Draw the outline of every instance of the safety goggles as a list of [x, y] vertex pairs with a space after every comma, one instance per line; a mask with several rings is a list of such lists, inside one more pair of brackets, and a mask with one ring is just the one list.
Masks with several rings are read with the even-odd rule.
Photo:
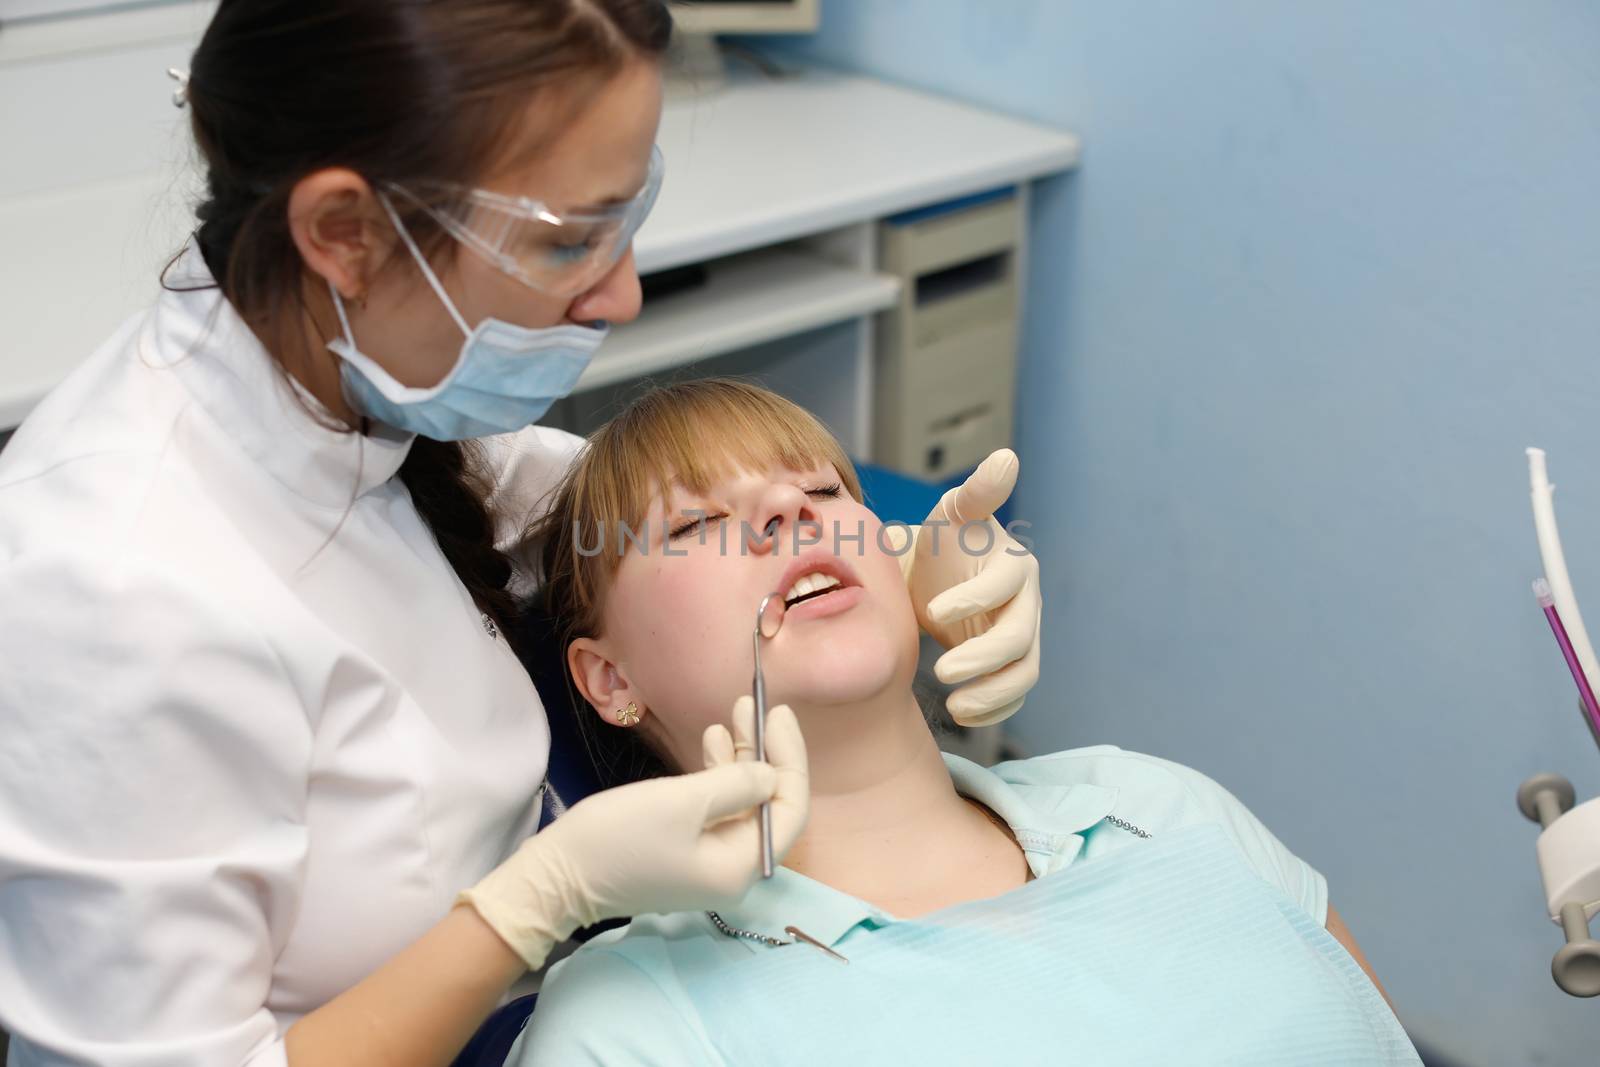
[[383, 189], [415, 205], [452, 236], [493, 265], [532, 288], [556, 297], [573, 297], [596, 285], [622, 258], [653, 206], [662, 180], [664, 161], [659, 147], [653, 145], [645, 183], [631, 199], [591, 211], [558, 213], [539, 200], [444, 183], [405, 186], [384, 182]]

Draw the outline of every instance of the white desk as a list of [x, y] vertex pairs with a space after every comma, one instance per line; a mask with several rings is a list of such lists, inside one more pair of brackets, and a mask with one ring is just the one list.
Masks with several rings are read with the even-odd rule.
[[738, 74], [727, 93], [667, 106], [659, 139], [668, 164], [661, 200], [639, 238], [638, 261], [642, 272], [708, 259], [1070, 169], [1079, 159], [1079, 142], [1075, 136], [957, 102], [859, 76], [814, 71], [794, 80], [768, 81]]
[[[721, 93], [668, 104], [660, 136], [668, 173], [655, 212], [636, 240], [641, 272], [715, 259], [709, 284], [654, 304], [604, 346], [578, 388], [593, 392], [636, 377], [843, 323], [828, 353], [791, 351], [772, 358], [773, 385], [816, 409], [861, 455], [870, 439], [871, 335], [866, 316], [896, 300], [897, 280], [874, 272], [877, 218], [1002, 185], [1019, 184], [1075, 166], [1079, 142], [1069, 134], [861, 77], [815, 72], [779, 82], [744, 73]], [[0, 66], [0, 96], [39, 101], [37, 110], [0, 115], [0, 143], [10, 143], [29, 172], [0, 175], [0, 432], [14, 424], [121, 321], [153, 299], [159, 270], [187, 235], [194, 172], [185, 161], [125, 174], [130, 126], [156, 147], [141, 147], [142, 158], [181, 160], [183, 114], [170, 107], [163, 67], [182, 62], [188, 47], [171, 39], [133, 44], [126, 54], [103, 50]], [[124, 150], [97, 173], [80, 158], [96, 132], [70, 124], [88, 114], [106, 126], [107, 144]], [[103, 70], [121, 79], [137, 68], [141, 99], [124, 101], [132, 87], [95, 85]], [[56, 186], [62, 172], [92, 180]]]

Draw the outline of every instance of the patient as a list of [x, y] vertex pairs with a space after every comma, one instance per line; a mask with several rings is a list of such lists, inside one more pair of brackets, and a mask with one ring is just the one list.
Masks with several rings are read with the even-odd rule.
[[[676, 773], [751, 754], [718, 732], [702, 751], [702, 733], [751, 685], [753, 616], [764, 594], [781, 589], [789, 605], [781, 630], [762, 647], [769, 702], [792, 709], [810, 762], [810, 819], [779, 868], [731, 910], [644, 916], [594, 939], [547, 974], [536, 1014], [507, 1062], [525, 1065], [611, 1064], [1020, 1063], [1416, 1064], [1420, 1062], [1327, 899], [1326, 883], [1223, 788], [1189, 767], [1105, 745], [985, 768], [939, 750], [912, 689], [919, 635], [892, 538], [865, 504], [852, 463], [826, 429], [798, 406], [749, 383], [720, 379], [677, 384], [645, 395], [595, 434], [561, 485], [541, 526], [547, 610], [562, 623], [571, 681], [583, 700], [595, 762], [612, 781]], [[1054, 715], [1044, 686], [1030, 698]]]

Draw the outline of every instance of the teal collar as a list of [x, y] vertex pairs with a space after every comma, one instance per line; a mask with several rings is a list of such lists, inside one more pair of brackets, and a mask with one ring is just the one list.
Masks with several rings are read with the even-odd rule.
[[[942, 753], [957, 792], [985, 804], [1009, 824], [1035, 877], [1041, 877], [1071, 863], [1083, 846], [1082, 834], [1112, 811], [1118, 794], [1117, 788], [1090, 784], [1047, 786], [1012, 784], [1000, 774], [957, 755]], [[730, 926], [781, 940], [793, 939], [784, 929], [793, 926], [830, 948], [861, 923], [886, 926], [902, 920], [869, 903], [802, 874], [780, 867], [771, 879], [759, 881], [736, 906], [717, 913]]]

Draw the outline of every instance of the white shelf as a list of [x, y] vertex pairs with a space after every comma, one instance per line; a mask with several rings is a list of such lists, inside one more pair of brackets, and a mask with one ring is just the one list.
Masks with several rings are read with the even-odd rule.
[[1079, 162], [1080, 143], [1076, 135], [958, 101], [855, 75], [815, 69], [774, 81], [735, 68], [726, 88], [666, 105], [658, 138], [667, 166], [659, 202], [635, 241], [639, 268], [647, 272], [732, 254], [1068, 170]]
[[599, 351], [577, 386], [578, 391], [598, 388], [879, 311], [892, 306], [899, 297], [900, 279], [835, 264], [793, 248], [774, 248], [707, 263], [709, 278], [703, 285], [651, 302], [639, 320], [617, 329]]

